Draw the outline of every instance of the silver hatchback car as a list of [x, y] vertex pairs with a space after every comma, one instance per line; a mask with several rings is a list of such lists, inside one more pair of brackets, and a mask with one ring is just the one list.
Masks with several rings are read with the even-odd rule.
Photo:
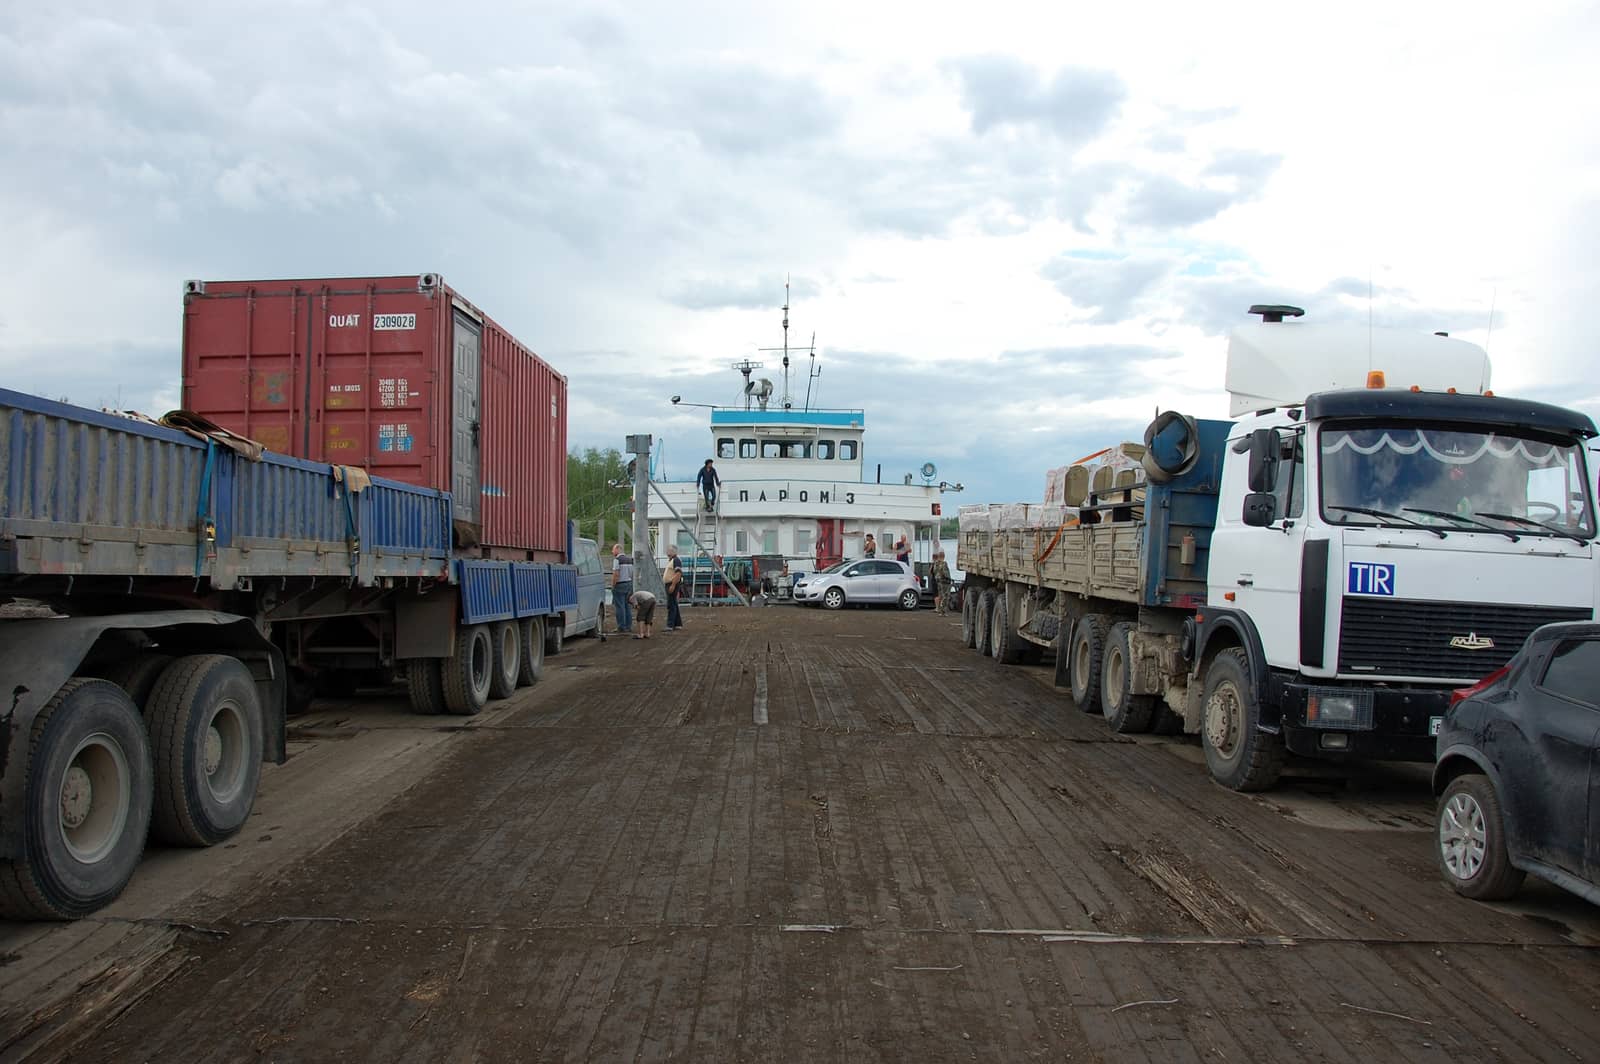
[[819, 604], [828, 609], [840, 609], [849, 604], [891, 604], [907, 610], [917, 610], [921, 599], [921, 586], [910, 565], [893, 560], [875, 559], [858, 559], [839, 563], [821, 572], [806, 575], [796, 582], [793, 591], [794, 599], [801, 604]]

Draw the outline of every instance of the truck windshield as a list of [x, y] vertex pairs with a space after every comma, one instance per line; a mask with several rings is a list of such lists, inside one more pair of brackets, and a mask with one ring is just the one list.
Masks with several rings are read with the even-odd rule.
[[1489, 535], [1499, 526], [1523, 535], [1563, 536], [1587, 541], [1594, 537], [1594, 522], [1581, 445], [1466, 428], [1363, 424], [1358, 427], [1325, 426], [1320, 433], [1321, 506], [1324, 519], [1334, 524], [1414, 526], [1418, 523], [1466, 534]]

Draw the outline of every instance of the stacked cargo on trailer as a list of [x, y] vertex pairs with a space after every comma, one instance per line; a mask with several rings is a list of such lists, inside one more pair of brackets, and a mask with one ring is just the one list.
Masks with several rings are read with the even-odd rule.
[[1600, 580], [1594, 561], [1595, 512], [1584, 444], [1597, 433], [1589, 417], [1560, 407], [1493, 396], [1483, 350], [1450, 337], [1286, 322], [1299, 308], [1255, 307], [1264, 322], [1234, 330], [1228, 351], [1233, 423], [1162, 414], [1147, 430], [1140, 475], [1085, 488], [1084, 477], [1051, 477], [1084, 490], [1078, 510], [1054, 528], [1015, 528], [986, 507], [963, 514], [958, 563], [967, 575], [963, 625], [967, 642], [1005, 661], [1021, 661], [1027, 647], [1055, 647], [1057, 676], [1084, 711], [1101, 711], [1118, 731], [1199, 731], [1210, 772], [1233, 789], [1259, 789], [1275, 782], [1286, 752], [1317, 756], [1429, 760], [1450, 690], [1475, 682], [1505, 663], [1534, 628], [1550, 621], [1593, 618]]
[[[437, 280], [405, 278], [412, 301], [395, 304], [398, 281], [290, 282], [251, 286], [188, 284], [185, 318], [185, 390], [229, 430], [267, 437], [268, 450], [188, 414], [169, 427], [0, 390], [0, 686], [8, 701], [0, 732], [0, 916], [47, 918], [81, 917], [116, 897], [133, 873], [148, 834], [178, 845], [211, 845], [236, 833], [252, 809], [261, 763], [284, 757], [286, 708], [316, 677], [404, 679], [418, 711], [469, 714], [539, 677], [546, 649], [578, 602], [565, 502], [565, 381]], [[364, 338], [344, 339], [359, 316], [372, 327]]]

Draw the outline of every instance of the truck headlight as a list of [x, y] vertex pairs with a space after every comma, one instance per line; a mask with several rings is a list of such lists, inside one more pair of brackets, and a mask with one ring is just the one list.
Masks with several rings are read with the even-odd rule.
[[1373, 728], [1373, 693], [1369, 690], [1357, 690], [1335, 687], [1312, 687], [1308, 692], [1305, 717], [1307, 726], [1330, 729], [1353, 730], [1366, 730]]

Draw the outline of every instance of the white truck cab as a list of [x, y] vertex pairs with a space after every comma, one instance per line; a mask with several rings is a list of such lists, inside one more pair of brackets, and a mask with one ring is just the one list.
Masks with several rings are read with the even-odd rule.
[[1594, 556], [1596, 516], [1585, 450], [1596, 429], [1589, 417], [1560, 407], [1493, 396], [1487, 356], [1478, 346], [1446, 337], [1283, 321], [1295, 308], [1268, 307], [1263, 322], [1234, 332], [1227, 377], [1236, 415], [1223, 463], [1199, 636], [1202, 652], [1208, 636], [1225, 626], [1246, 641], [1260, 686], [1258, 727], [1294, 752], [1427, 759], [1451, 689], [1471, 684], [1507, 661], [1534, 628], [1553, 621], [1593, 619], [1600, 579]]

